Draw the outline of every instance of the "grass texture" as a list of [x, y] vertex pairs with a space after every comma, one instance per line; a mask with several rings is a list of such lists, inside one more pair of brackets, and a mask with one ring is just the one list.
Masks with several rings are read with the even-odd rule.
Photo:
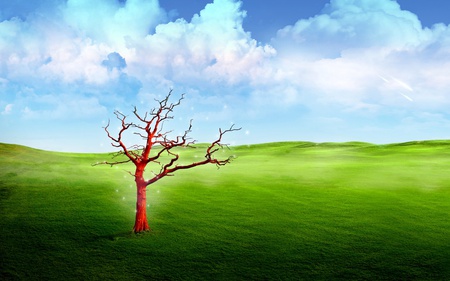
[[[148, 188], [148, 214], [152, 232], [135, 236], [131, 231], [134, 221], [135, 189], [130, 166], [90, 166], [98, 161], [111, 160], [108, 154], [73, 154], [42, 151], [14, 145], [0, 144], [0, 280], [450, 280], [450, 141], [426, 141], [384, 145], [354, 142], [346, 143], [327, 143], [291, 142], [238, 146], [223, 152], [224, 157], [234, 153], [238, 159], [219, 170], [214, 166], [204, 166], [177, 172], [174, 177], [166, 177]], [[179, 150], [181, 158], [191, 161], [204, 155], [201, 148]]]

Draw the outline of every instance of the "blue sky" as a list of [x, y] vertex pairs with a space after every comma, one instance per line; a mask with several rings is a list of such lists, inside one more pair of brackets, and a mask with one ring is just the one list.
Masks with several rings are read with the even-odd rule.
[[414, 140], [450, 138], [450, 16], [444, 14], [450, 7], [450, 2], [442, 0], [302, 0], [257, 1], [216, 0], [212, 1], [154, 0], [74, 0], [8, 1], [0, 0], [0, 138], [0, 142], [15, 143], [49, 150], [83, 152], [112, 151], [102, 128], [113, 115], [115, 108], [129, 115], [134, 104], [142, 111], [151, 110], [155, 105], [154, 99], [163, 97], [173, 87], [175, 99], [185, 92], [186, 98], [166, 127], [176, 134], [184, 131], [192, 118], [194, 127], [191, 136], [201, 142], [214, 141], [219, 127], [228, 128], [233, 122], [244, 129], [227, 136], [226, 143], [237, 144], [300, 140], [320, 142], [329, 141], [366, 141], [376, 143], [400, 142]]

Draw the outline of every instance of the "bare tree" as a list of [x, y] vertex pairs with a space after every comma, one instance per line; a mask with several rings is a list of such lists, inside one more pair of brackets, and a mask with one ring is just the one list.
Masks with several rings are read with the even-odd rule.
[[[169, 99], [172, 93], [172, 89], [165, 98], [161, 100], [156, 100], [160, 105], [151, 111], [143, 114], [138, 113], [136, 106], [133, 111], [136, 122], [129, 122], [126, 115], [118, 111], [113, 112], [121, 124], [117, 136], [113, 136], [109, 130], [110, 122], [104, 128], [108, 137], [112, 140], [112, 146], [121, 149], [114, 156], [125, 156], [125, 160], [119, 160], [110, 162], [106, 161], [94, 165], [105, 164], [112, 166], [131, 162], [135, 165], [135, 169], [134, 173], [129, 172], [134, 176], [137, 190], [136, 213], [135, 222], [133, 230], [136, 233], [142, 232], [150, 230], [147, 218], [146, 205], [146, 187], [166, 176], [171, 176], [177, 170], [187, 169], [206, 164], [214, 164], [219, 167], [227, 164], [232, 160], [231, 156], [225, 159], [220, 160], [216, 158], [214, 154], [226, 145], [221, 143], [223, 136], [229, 132], [240, 130], [242, 128], [234, 128], [233, 124], [229, 129], [225, 130], [219, 129], [219, 134], [216, 140], [211, 143], [206, 149], [204, 159], [200, 161], [187, 164], [178, 164], [179, 154], [173, 149], [179, 147], [191, 147], [196, 141], [189, 141], [188, 133], [190, 133], [192, 128], [192, 120], [190, 121], [188, 129], [181, 135], [171, 138], [169, 136], [170, 132], [163, 131], [164, 122], [173, 118], [172, 113], [175, 107], [179, 105], [184, 98], [184, 94], [176, 103], [169, 103]], [[124, 134], [131, 132], [141, 137], [145, 143], [141, 145], [135, 144], [129, 147], [123, 142]], [[152, 174], [151, 178], [146, 179], [144, 173], [147, 165], [151, 163], [159, 165], [159, 172]], [[167, 163], [160, 163], [165, 159]]]

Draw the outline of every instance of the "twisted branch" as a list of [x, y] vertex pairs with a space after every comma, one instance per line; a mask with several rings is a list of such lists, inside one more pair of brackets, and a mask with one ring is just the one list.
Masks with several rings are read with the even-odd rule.
[[[169, 103], [172, 92], [171, 89], [167, 96], [160, 101], [156, 100], [160, 106], [143, 114], [139, 114], [137, 108], [134, 107], [133, 113], [139, 123], [127, 122], [127, 116], [116, 110], [114, 114], [121, 124], [117, 137], [113, 137], [109, 130], [110, 122], [104, 127], [108, 137], [112, 141], [110, 145], [122, 149], [115, 156], [125, 155], [128, 159], [120, 161], [111, 162], [105, 161], [93, 165], [106, 164], [110, 166], [132, 162], [136, 167], [136, 172], [133, 174], [136, 178], [139, 171], [143, 172], [148, 163], [155, 163], [162, 166], [158, 174], [154, 174], [153, 177], [145, 182], [148, 185], [166, 176], [171, 176], [177, 170], [187, 169], [206, 164], [215, 164], [218, 168], [229, 163], [233, 157], [231, 156], [226, 159], [220, 160], [214, 157], [214, 154], [228, 145], [221, 143], [223, 136], [230, 132], [241, 130], [241, 128], [235, 128], [233, 124], [230, 128], [225, 130], [219, 129], [219, 137], [206, 148], [205, 160], [181, 165], [176, 164], [180, 157], [173, 149], [179, 147], [190, 147], [196, 142], [191, 140], [188, 136], [192, 129], [192, 119], [189, 123], [189, 127], [185, 131], [183, 135], [177, 136], [173, 139], [169, 139], [168, 134], [172, 131], [163, 132], [164, 122], [174, 117], [171, 114], [176, 106], [180, 105], [184, 98], [184, 94], [174, 103]], [[144, 145], [134, 145], [127, 147], [122, 140], [124, 132], [132, 128], [139, 130], [133, 133], [146, 140]], [[160, 164], [159, 159], [164, 155], [168, 155], [170, 158], [166, 164]], [[162, 148], [152, 156], [150, 156], [150, 151], [157, 145]]]

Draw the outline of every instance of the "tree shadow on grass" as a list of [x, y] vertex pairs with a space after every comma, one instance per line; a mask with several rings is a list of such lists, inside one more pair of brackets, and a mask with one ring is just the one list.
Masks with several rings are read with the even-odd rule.
[[123, 232], [120, 232], [112, 234], [102, 235], [98, 235], [93, 239], [98, 240], [102, 240], [117, 241], [123, 239], [137, 239], [155, 235], [156, 233], [153, 231], [148, 231], [139, 233], [135, 233], [132, 231], [127, 231]]

